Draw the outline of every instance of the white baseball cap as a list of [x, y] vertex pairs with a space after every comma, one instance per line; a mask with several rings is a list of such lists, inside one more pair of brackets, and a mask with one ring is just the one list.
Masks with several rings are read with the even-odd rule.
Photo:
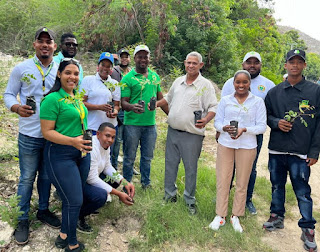
[[262, 62], [260, 54], [256, 52], [252, 51], [250, 52], [248, 52], [243, 59], [243, 63], [248, 60], [248, 59], [252, 57], [257, 59], [261, 62]]
[[133, 56], [134, 55], [135, 57], [136, 53], [138, 53], [140, 51], [145, 51], [149, 53], [147, 54], [150, 54], [150, 50], [149, 50], [148, 46], [144, 45], [139, 45], [135, 48]]

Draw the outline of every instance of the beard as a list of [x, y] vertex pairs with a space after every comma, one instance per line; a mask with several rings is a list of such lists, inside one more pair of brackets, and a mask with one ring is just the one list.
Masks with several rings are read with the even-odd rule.
[[68, 51], [62, 51], [63, 56], [67, 58], [74, 58], [76, 56], [76, 52], [72, 53], [74, 54], [69, 54]]
[[43, 59], [48, 59], [49, 57], [49, 55], [41, 55], [40, 57]]
[[255, 74], [251, 74], [250, 72], [251, 79], [254, 79], [255, 78], [260, 74], [261, 70], [260, 68]]
[[121, 68], [125, 68], [128, 67], [129, 64], [124, 65], [120, 63], [119, 65]]

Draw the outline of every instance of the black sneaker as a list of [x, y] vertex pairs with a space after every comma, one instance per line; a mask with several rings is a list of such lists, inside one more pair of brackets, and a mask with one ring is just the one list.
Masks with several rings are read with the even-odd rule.
[[38, 210], [37, 215], [37, 219], [51, 227], [55, 229], [59, 229], [61, 226], [61, 222], [57, 216], [53, 213], [47, 209], [45, 210]]
[[317, 251], [317, 247], [316, 242], [314, 236], [315, 236], [315, 232], [314, 229], [304, 228], [302, 228], [301, 240], [304, 242], [304, 246], [305, 250], [310, 251]]
[[68, 244], [68, 241], [66, 237], [66, 239], [62, 239], [60, 236], [59, 234], [55, 241], [55, 246], [60, 249], [66, 248]]
[[176, 203], [177, 201], [177, 195], [174, 195], [174, 196], [166, 198], [165, 196], [163, 199], [164, 200], [168, 203]]
[[247, 201], [246, 203], [246, 207], [248, 210], [252, 215], [256, 215], [257, 213], [256, 209], [253, 203], [251, 202], [253, 201]]
[[14, 236], [15, 240], [18, 245], [23, 245], [27, 243], [28, 242], [29, 232], [29, 221], [27, 220], [20, 220], [18, 223], [18, 225], [14, 232]]
[[191, 215], [195, 215], [197, 213], [197, 209], [196, 204], [187, 204], [189, 214]]
[[84, 250], [85, 248], [84, 244], [81, 243], [79, 242], [78, 241], [79, 247], [72, 249], [68, 248], [70, 247], [68, 245], [65, 249], [65, 252], [70, 252], [71, 251], [76, 252], [80, 252]]
[[277, 229], [283, 229], [284, 227], [284, 217], [279, 216], [276, 214], [272, 213], [269, 218], [268, 221], [263, 224], [263, 228], [267, 230], [268, 231], [273, 231]]
[[147, 190], [152, 189], [152, 185], [150, 184], [146, 185], [142, 184], [142, 188], [143, 190]]
[[77, 225], [77, 230], [82, 233], [89, 234], [90, 234], [94, 231], [93, 230], [90, 225], [86, 223], [85, 219], [79, 219]]

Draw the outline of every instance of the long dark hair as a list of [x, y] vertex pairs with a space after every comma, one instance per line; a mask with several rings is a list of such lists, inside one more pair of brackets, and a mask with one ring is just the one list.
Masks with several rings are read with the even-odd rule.
[[[64, 58], [60, 63], [58, 70], [61, 74], [63, 72], [67, 65], [73, 64], [77, 66], [80, 71], [79, 66], [79, 65], [77, 60], [70, 58]], [[51, 93], [59, 91], [61, 87], [61, 85], [60, 76], [59, 78], [57, 74], [56, 77], [55, 82], [53, 86], [48, 93], [43, 96], [45, 96], [49, 95]]]

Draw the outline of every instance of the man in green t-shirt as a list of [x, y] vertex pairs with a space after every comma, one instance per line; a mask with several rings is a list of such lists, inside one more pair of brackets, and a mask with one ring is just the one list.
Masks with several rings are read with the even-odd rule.
[[[155, 124], [155, 110], [148, 110], [148, 104], [153, 100], [160, 100], [163, 96], [160, 87], [160, 77], [148, 67], [150, 60], [150, 49], [145, 45], [140, 45], [135, 48], [134, 55], [135, 68], [122, 78], [122, 83], [125, 85], [121, 93], [121, 99], [122, 107], [125, 111], [124, 122], [124, 130], [123, 135], [124, 141], [123, 152], [124, 150], [123, 175], [126, 180], [130, 182], [133, 174], [133, 168], [137, 149], [140, 142], [141, 157], [140, 162], [141, 184], [144, 189], [150, 187], [150, 166], [157, 136]], [[161, 107], [164, 112], [168, 114], [168, 106]]]

